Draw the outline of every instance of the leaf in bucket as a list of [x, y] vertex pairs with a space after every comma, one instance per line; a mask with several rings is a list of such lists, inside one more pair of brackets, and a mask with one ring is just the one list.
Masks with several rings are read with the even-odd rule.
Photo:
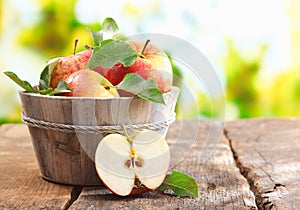
[[40, 90], [39, 89], [39, 93], [43, 95], [47, 95], [51, 93], [52, 91], [53, 93], [53, 88], [49, 87], [48, 89]]
[[29, 92], [36, 92], [36, 91], [28, 81], [22, 80], [14, 73], [10, 71], [7, 71], [3, 73], [6, 75], [21, 87], [26, 91]]
[[124, 79], [116, 86], [117, 89], [121, 89], [134, 94], [146, 100], [148, 100], [153, 102], [165, 104], [163, 96], [161, 91], [158, 87], [155, 81], [152, 79], [145, 80], [144, 78], [136, 74], [130, 73], [132, 74], [129, 74], [125, 75]]
[[168, 174], [165, 179], [161, 186], [160, 185], [159, 190], [165, 192], [163, 191], [169, 190], [173, 191], [175, 195], [182, 197], [188, 197], [186, 196], [194, 197], [198, 197], [198, 186], [194, 178], [191, 177], [183, 173], [177, 171], [173, 171], [172, 174]]
[[102, 24], [103, 36], [103, 38], [104, 40], [113, 38], [117, 33], [119, 30], [119, 28], [117, 24], [113, 18], [109, 18], [109, 17], [105, 19]]
[[103, 35], [102, 30], [98, 31], [92, 31], [91, 29], [87, 28], [87, 29], [92, 37], [94, 44], [94, 46], [99, 46], [100, 44], [103, 40]]
[[109, 17], [105, 19], [102, 24], [102, 29], [99, 31], [93, 31], [89, 29], [88, 30], [93, 38], [94, 46], [100, 46], [101, 42], [108, 39], [112, 39], [117, 33], [119, 30], [119, 28], [114, 19]]
[[70, 92], [72, 91], [69, 87], [67, 83], [63, 80], [61, 80], [58, 84], [56, 88], [52, 91], [49, 93], [47, 94], [52, 95], [54, 95], [62, 93]]
[[57, 57], [50, 59], [47, 63], [40, 76], [40, 80], [39, 83], [40, 89], [45, 90], [47, 90], [49, 88], [52, 72], [55, 67], [61, 58], [62, 57]]
[[135, 51], [126, 43], [124, 41], [110, 40], [109, 41], [105, 40], [100, 46], [95, 48], [87, 66], [89, 68], [93, 68], [99, 66], [103, 68], [109, 68], [120, 62], [121, 63], [126, 67], [131, 65], [136, 59], [138, 55], [139, 54]]

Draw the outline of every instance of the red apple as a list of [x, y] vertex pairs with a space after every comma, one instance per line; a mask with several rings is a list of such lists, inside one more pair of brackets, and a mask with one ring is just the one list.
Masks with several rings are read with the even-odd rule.
[[89, 97], [108, 98], [119, 97], [118, 93], [116, 89], [108, 80], [98, 73], [94, 71], [88, 70], [80, 70], [73, 73], [69, 76], [65, 80], [72, 92], [67, 93], [64, 95], [68, 96]]
[[123, 79], [125, 75], [129, 73], [133, 73], [137, 74], [141, 76], [145, 79], [152, 78], [157, 84], [159, 89], [164, 93], [170, 91], [172, 84], [173, 77], [172, 72], [172, 67], [169, 59], [167, 55], [160, 49], [154, 45], [150, 43], [145, 45], [145, 42], [129, 40], [125, 42], [128, 44], [136, 51], [140, 54], [133, 64], [129, 67], [125, 67], [120, 63], [115, 64], [112, 68], [106, 68], [96, 67], [94, 70], [98, 72], [105, 77], [114, 85], [119, 84]]
[[62, 58], [54, 68], [51, 76], [50, 87], [55, 88], [56, 88], [59, 82], [59, 81], [64, 80], [70, 75], [75, 72], [86, 68], [88, 62], [91, 56], [92, 52], [92, 50], [86, 50], [73, 55], [67, 56]]

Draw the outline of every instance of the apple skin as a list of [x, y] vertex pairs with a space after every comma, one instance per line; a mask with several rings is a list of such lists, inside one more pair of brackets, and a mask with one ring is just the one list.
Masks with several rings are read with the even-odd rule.
[[108, 80], [98, 73], [94, 71], [88, 70], [80, 70], [75, 72], [68, 76], [65, 80], [69, 87], [72, 91], [64, 94], [66, 96], [87, 97], [109, 98], [118, 97], [119, 97], [119, 95], [115, 87], [113, 87], [111, 83]]
[[153, 191], [156, 189], [150, 189], [143, 185], [138, 187], [134, 186], [131, 191], [128, 195], [120, 195], [117, 193], [112, 189], [104, 182], [102, 180], [102, 182], [106, 187], [108, 189], [114, 194], [118, 196], [124, 197], [128, 197], [135, 196], [151, 191]]
[[[99, 73], [109, 80], [113, 85], [119, 84], [123, 79], [126, 74], [131, 73], [135, 73], [141, 76], [145, 79], [151, 78], [157, 83], [158, 87], [163, 93], [171, 91], [172, 83], [173, 79], [172, 68], [170, 61], [166, 54], [160, 49], [153, 44], [149, 43], [144, 51], [142, 56], [138, 56], [138, 57], [132, 65], [128, 67], [124, 67], [123, 64], [119, 63], [110, 68], [103, 68], [100, 66], [91, 69]], [[62, 58], [54, 68], [51, 76], [50, 87], [56, 88], [60, 80], [64, 80], [68, 77], [73, 73], [80, 70], [86, 69], [89, 60], [92, 54], [92, 50], [86, 50], [73, 55], [67, 56]], [[129, 40], [125, 42], [130, 45], [132, 49], [139, 53], [143, 50], [145, 43], [140, 41]], [[120, 93], [124, 96], [129, 96], [133, 95], [123, 91]]]
[[77, 71], [85, 69], [92, 54], [92, 50], [85, 50], [74, 55], [70, 55], [62, 58], [54, 68], [51, 76], [50, 87], [55, 88], [57, 87], [58, 83], [62, 80], [66, 80], [67, 77], [73, 73]]
[[[156, 190], [154, 189], [150, 189], [145, 186], [141, 186], [139, 187], [133, 187], [131, 192], [127, 195], [126, 195], [122, 197], [128, 197], [135, 196], [151, 191]], [[106, 187], [115, 194], [119, 196], [121, 196], [117, 194], [111, 189], [107, 186]]]
[[134, 196], [139, 195], [152, 190], [156, 190], [154, 189], [150, 189], [145, 186], [140, 186], [142, 187], [134, 187], [129, 195], [126, 196]]
[[[164, 93], [170, 91], [172, 86], [173, 76], [172, 71], [172, 67], [169, 59], [167, 55], [160, 49], [153, 44], [149, 43], [144, 51], [142, 56], [139, 55], [138, 57], [132, 65], [128, 67], [124, 67], [123, 64], [119, 63], [115, 64], [112, 68], [105, 68], [97, 67], [93, 69], [93, 70], [98, 72], [105, 77], [114, 85], [119, 84], [123, 79], [125, 75], [129, 73], [133, 73], [137, 74], [141, 76], [145, 79], [152, 78], [157, 84], [159, 89]], [[146, 42], [131, 40], [125, 42], [130, 45], [132, 49], [140, 53], [141, 53], [144, 47], [145, 43]]]

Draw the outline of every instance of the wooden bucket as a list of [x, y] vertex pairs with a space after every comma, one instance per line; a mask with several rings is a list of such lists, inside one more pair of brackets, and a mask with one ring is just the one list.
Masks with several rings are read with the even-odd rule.
[[94, 157], [97, 145], [103, 137], [109, 133], [117, 133], [121, 131], [120, 125], [124, 125], [129, 132], [137, 130], [148, 129], [156, 130], [165, 136], [169, 125], [174, 117], [174, 112], [175, 106], [179, 92], [179, 88], [173, 87], [170, 92], [163, 94], [165, 99], [166, 105], [154, 103], [135, 97], [126, 97], [107, 99], [75, 97], [53, 96], [47, 96], [23, 92], [19, 92], [23, 109], [22, 118], [23, 122], [28, 125], [37, 160], [39, 164], [41, 174], [44, 179], [57, 183], [75, 185], [100, 185], [102, 184], [95, 170]]

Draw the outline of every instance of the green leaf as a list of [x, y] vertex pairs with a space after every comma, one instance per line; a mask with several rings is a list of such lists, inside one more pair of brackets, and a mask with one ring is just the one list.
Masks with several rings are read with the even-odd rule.
[[169, 190], [173, 191], [175, 195], [182, 197], [190, 196], [191, 197], [198, 197], [198, 186], [194, 178], [191, 177], [183, 173], [177, 171], [173, 171], [172, 174], [168, 174], [165, 179], [161, 186], [158, 189], [164, 192], [164, 191]]
[[87, 28], [91, 35], [93, 39], [94, 45], [95, 46], [99, 46], [103, 40], [111, 39], [116, 35], [119, 30], [119, 28], [117, 24], [116, 23], [113, 18], [107, 18], [103, 21], [102, 25], [102, 29], [99, 31], [93, 31], [88, 28]]
[[93, 31], [88, 28], [87, 29], [91, 35], [94, 43], [94, 46], [99, 46], [100, 44], [103, 40], [103, 34], [102, 30], [98, 31]]
[[113, 18], [109, 18], [109, 17], [105, 19], [102, 24], [103, 38], [104, 40], [113, 38], [117, 33], [119, 31], [119, 27], [118, 26]]
[[49, 88], [51, 77], [53, 70], [59, 61], [60, 61], [61, 57], [56, 57], [51, 59], [47, 62], [47, 63], [40, 76], [40, 80], [39, 83], [40, 89], [45, 90], [47, 90]]
[[36, 92], [35, 90], [29, 82], [22, 80], [14, 73], [9, 71], [4, 72], [5, 76], [6, 75], [21, 87], [26, 91], [29, 92]]
[[53, 91], [53, 88], [49, 87], [48, 89], [39, 90], [39, 93], [43, 95], [47, 95]]
[[164, 99], [162, 93], [160, 89], [158, 89], [156, 82], [152, 79], [145, 80], [144, 78], [136, 74], [127, 74], [122, 81], [116, 87], [117, 89], [121, 89], [134, 94], [146, 100], [152, 101], [153, 102], [165, 104]]
[[131, 48], [128, 44], [123, 41], [112, 40], [114, 41], [108, 40], [110, 41], [104, 41], [103, 40], [104, 44], [100, 46], [95, 48], [87, 66], [89, 68], [93, 68], [99, 66], [103, 68], [109, 68], [120, 62], [126, 67], [132, 65], [138, 55], [138, 53]]
[[99, 47], [103, 47], [105, 45], [110, 43], [114, 41], [113, 39], [109, 39], [102, 41], [100, 45], [99, 46]]
[[52, 91], [49, 93], [47, 94], [51, 95], [55, 95], [61, 93], [71, 92], [72, 91], [69, 87], [67, 83], [63, 80], [61, 80], [58, 84], [56, 88]]

